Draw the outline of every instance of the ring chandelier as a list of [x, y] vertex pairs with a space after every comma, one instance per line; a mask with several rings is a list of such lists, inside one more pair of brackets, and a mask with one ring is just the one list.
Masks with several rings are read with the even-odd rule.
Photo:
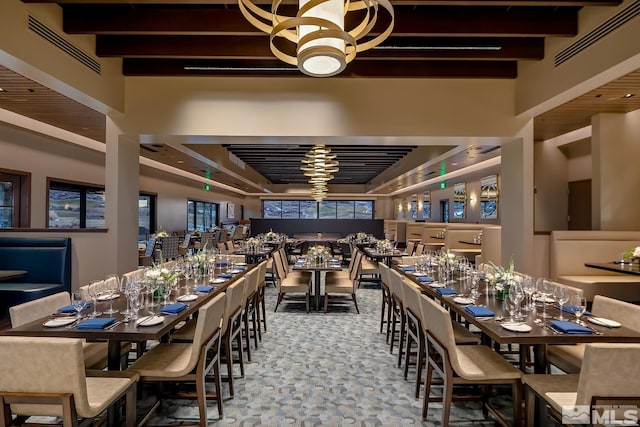
[[314, 145], [305, 155], [301, 161], [304, 165], [300, 168], [308, 178], [308, 182], [312, 185], [311, 194], [314, 199], [319, 202], [323, 200], [328, 192], [327, 183], [335, 177], [331, 174], [338, 172], [339, 161], [335, 160], [336, 155], [331, 153], [330, 149], [324, 145]]
[[[255, 0], [238, 0], [240, 10], [248, 22], [260, 30], [270, 35], [270, 49], [276, 57], [286, 63], [297, 66], [301, 72], [314, 77], [326, 77], [341, 73], [349, 62], [353, 60], [357, 53], [370, 49], [380, 44], [391, 34], [394, 24], [394, 10], [389, 0], [298, 0], [298, 10], [296, 14], [281, 14], [282, 0], [274, 0], [269, 10]], [[385, 29], [376, 28], [374, 37], [369, 35], [378, 21], [378, 11], [380, 7], [387, 11], [389, 23]], [[345, 30], [345, 20], [350, 28]], [[290, 4], [286, 0], [284, 10]]]

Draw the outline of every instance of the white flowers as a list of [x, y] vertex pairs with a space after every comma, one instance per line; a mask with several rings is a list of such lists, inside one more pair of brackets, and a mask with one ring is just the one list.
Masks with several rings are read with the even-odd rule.
[[323, 245], [315, 245], [317, 246], [312, 246], [309, 250], [307, 254], [309, 257], [313, 257], [315, 258], [319, 257], [324, 258], [329, 258], [331, 255], [331, 249]]
[[635, 248], [633, 253], [633, 257], [640, 257], [640, 246], [639, 246]]
[[146, 271], [145, 272], [145, 277], [152, 280], [155, 280], [159, 278], [161, 274], [161, 271], [157, 269], [151, 269]]

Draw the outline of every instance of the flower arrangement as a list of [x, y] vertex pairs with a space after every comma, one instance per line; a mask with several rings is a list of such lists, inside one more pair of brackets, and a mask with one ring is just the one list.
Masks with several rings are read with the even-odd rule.
[[163, 230], [158, 230], [154, 235], [156, 238], [167, 237], [170, 235], [165, 231]]
[[508, 294], [510, 285], [521, 282], [521, 276], [516, 273], [514, 266], [513, 258], [511, 258], [508, 267], [498, 266], [492, 263], [491, 264], [493, 268], [493, 273], [488, 273], [486, 277], [489, 282], [495, 288], [497, 299], [504, 299]]
[[640, 246], [634, 248], [633, 247], [629, 249], [622, 254], [622, 259], [626, 261], [631, 261], [640, 259]]
[[331, 249], [323, 245], [316, 245], [309, 248], [307, 255], [309, 259], [318, 263], [322, 263], [331, 257]]
[[276, 234], [271, 228], [270, 231], [266, 233], [265, 237], [269, 240], [276, 240], [278, 236], [277, 232]]
[[368, 235], [367, 233], [363, 232], [359, 232], [356, 234], [356, 238], [358, 241], [362, 241], [367, 239]]
[[385, 240], [380, 240], [376, 242], [376, 250], [379, 252], [385, 252], [392, 251], [394, 247], [394, 243], [387, 239], [383, 239]]

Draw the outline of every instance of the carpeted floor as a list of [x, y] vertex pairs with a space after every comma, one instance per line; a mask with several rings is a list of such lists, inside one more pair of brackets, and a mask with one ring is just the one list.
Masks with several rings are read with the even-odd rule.
[[[224, 418], [219, 420], [215, 402], [209, 402], [208, 411], [209, 425], [216, 426], [402, 426], [409, 425], [440, 426], [441, 406], [438, 402], [430, 404], [428, 419], [425, 423], [421, 418], [422, 400], [415, 400], [413, 396], [415, 370], [411, 370], [407, 381], [403, 379], [402, 370], [396, 367], [397, 350], [391, 355], [383, 334], [379, 334], [380, 288], [374, 284], [364, 284], [357, 294], [360, 314], [356, 313], [352, 302], [330, 306], [329, 313], [317, 312], [306, 313], [302, 303], [286, 302], [273, 313], [277, 291], [272, 287], [267, 288], [268, 331], [257, 349], [252, 348], [252, 362], [245, 364], [246, 376], [239, 379], [239, 370], [236, 366], [235, 397], [229, 400], [227, 384], [223, 383], [224, 401]], [[147, 425], [158, 426], [192, 424], [198, 420], [197, 402], [186, 400], [166, 400], [160, 411], [153, 416]], [[494, 426], [494, 421], [483, 416], [480, 404], [475, 402], [454, 403], [450, 425], [461, 426]], [[493, 399], [508, 420], [511, 414], [509, 388]]]

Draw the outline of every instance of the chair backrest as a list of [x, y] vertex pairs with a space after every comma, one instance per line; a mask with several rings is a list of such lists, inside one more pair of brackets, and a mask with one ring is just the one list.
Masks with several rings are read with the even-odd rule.
[[[72, 393], [75, 402], [77, 413], [81, 417], [91, 413], [87, 393], [82, 339], [78, 339], [51, 337], [35, 337], [1, 336], [0, 341], [0, 390], [7, 392], [42, 393]], [[12, 405], [12, 411], [19, 415], [62, 416], [62, 408], [57, 405], [23, 404]]]
[[219, 252], [224, 254], [228, 253], [226, 245], [224, 241], [220, 241], [222, 242], [218, 242], [217, 244]]
[[402, 300], [402, 291], [400, 287], [403, 276], [398, 272], [390, 268], [389, 281], [388, 286], [392, 297], [401, 302]]
[[10, 307], [9, 310], [10, 318], [12, 327], [17, 327], [42, 318], [52, 313], [57, 309], [66, 306], [70, 304], [70, 294], [67, 292], [61, 292], [55, 294], [36, 299], [31, 301]]
[[161, 239], [160, 248], [162, 252], [162, 256], [164, 260], [171, 260], [177, 258], [179, 254], [180, 238], [179, 236], [166, 236]]
[[419, 256], [423, 253], [425, 245], [422, 243], [418, 243], [413, 253], [414, 256]]
[[408, 310], [410, 310], [417, 319], [421, 321], [422, 317], [421, 312], [421, 308], [419, 298], [421, 294], [420, 288], [408, 278], [403, 278], [402, 283], [403, 307]]
[[409, 256], [413, 255], [415, 249], [416, 243], [415, 241], [409, 241], [407, 244], [406, 248], [406, 252]]
[[402, 256], [401, 259], [401, 263], [404, 264], [409, 265], [413, 265], [417, 262], [420, 262], [421, 256]]
[[185, 375], [193, 370], [198, 362], [202, 346], [208, 344], [208, 340], [212, 338], [214, 334], [222, 325], [222, 320], [225, 314], [227, 293], [215, 296], [212, 300], [201, 306], [198, 312], [191, 353], [189, 361], [185, 366], [183, 372]]
[[284, 262], [282, 258], [282, 255], [280, 251], [277, 251], [273, 253], [273, 266], [276, 276], [279, 280], [283, 280], [287, 275], [287, 270], [284, 266]]
[[238, 255], [232, 254], [230, 255], [229, 256], [229, 260], [234, 263], [239, 263], [246, 262], [246, 256], [244, 255]]
[[576, 405], [590, 405], [593, 397], [640, 397], [640, 348], [640, 344], [591, 343], [586, 345], [583, 361], [580, 373], [576, 401]]
[[226, 288], [225, 293], [225, 307], [222, 325], [222, 330], [225, 331], [228, 326], [230, 318], [235, 315], [238, 311], [244, 307], [244, 287], [246, 278], [242, 277]]
[[144, 277], [144, 270], [142, 269], [139, 269], [123, 274], [122, 278], [122, 282], [121, 284], [123, 288], [129, 285], [130, 283], [138, 281]]
[[594, 315], [606, 318], [620, 322], [623, 326], [640, 331], [640, 306], [627, 302], [599, 295], [596, 295], [593, 301], [592, 310], [591, 310]]
[[258, 273], [257, 272], [258, 280], [258, 285], [259, 287], [265, 284], [266, 284], [266, 276], [268, 264], [268, 260], [264, 260], [259, 263], [257, 267]]
[[245, 278], [244, 293], [244, 299], [245, 301], [252, 295], [257, 291], [258, 287], [259, 280], [258, 275], [259, 272], [257, 268], [254, 268], [247, 272], [244, 277]]
[[98, 292], [102, 292], [106, 290], [107, 288], [104, 280], [100, 281], [95, 281], [88, 285], [85, 285], [79, 288], [79, 290], [84, 300], [91, 300], [91, 297], [89, 295], [89, 287], [91, 286], [95, 286], [98, 291]]
[[355, 261], [354, 266], [349, 272], [349, 278], [355, 282], [358, 278], [362, 269], [362, 266], [364, 258], [364, 254], [360, 251], [356, 251], [353, 257]]
[[389, 282], [390, 280], [390, 268], [384, 263], [379, 263], [380, 276], [381, 280], [383, 286], [389, 287], [388, 281]]
[[[580, 288], [574, 287], [560, 283], [552, 281], [550, 281], [552, 286], [552, 288], [555, 292], [556, 287], [563, 286], [566, 288], [568, 294], [571, 295], [578, 295], [583, 296], [584, 292], [584, 290]], [[521, 273], [517, 273], [517, 274], [522, 275]]]
[[206, 248], [211, 249], [215, 247], [214, 245], [215, 245], [214, 233], [210, 232], [203, 232], [202, 234], [201, 232], [200, 243], [200, 248], [204, 248], [206, 244]]

